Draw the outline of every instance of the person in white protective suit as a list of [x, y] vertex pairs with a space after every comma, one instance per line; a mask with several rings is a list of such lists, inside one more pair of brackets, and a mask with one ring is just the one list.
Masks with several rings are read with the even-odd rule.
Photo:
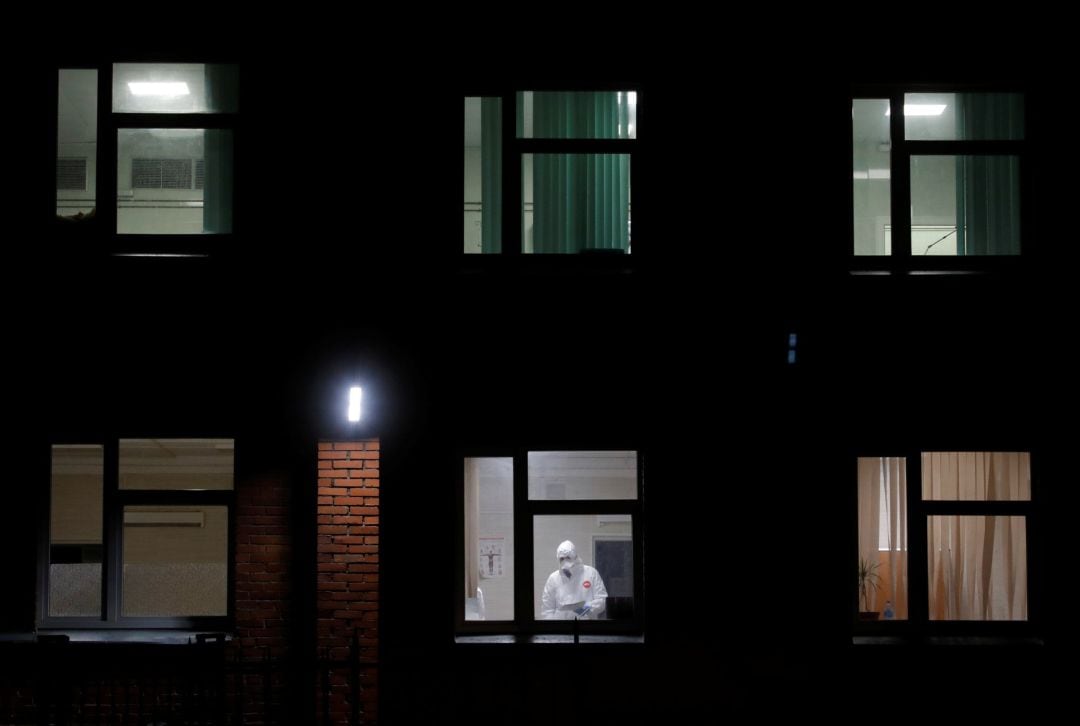
[[542, 619], [600, 619], [604, 613], [607, 593], [603, 580], [596, 569], [583, 563], [577, 553], [575, 545], [569, 541], [564, 541], [557, 548], [559, 568], [549, 576], [544, 587], [542, 597]]

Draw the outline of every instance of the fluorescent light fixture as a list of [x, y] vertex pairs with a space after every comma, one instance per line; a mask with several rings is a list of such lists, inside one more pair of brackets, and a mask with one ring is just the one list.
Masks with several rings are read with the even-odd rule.
[[[946, 104], [904, 104], [904, 115], [912, 117], [919, 116], [941, 116], [947, 106]], [[886, 116], [890, 116], [891, 108], [886, 111]]]
[[186, 82], [128, 82], [130, 93], [135, 96], [145, 96], [172, 97], [190, 95], [190, 91]]
[[857, 180], [886, 180], [890, 179], [890, 169], [874, 169], [873, 168], [863, 171], [853, 171], [853, 178]]
[[361, 414], [361, 399], [362, 391], [361, 387], [355, 386], [349, 389], [348, 421], [352, 422], [356, 422], [360, 420]]

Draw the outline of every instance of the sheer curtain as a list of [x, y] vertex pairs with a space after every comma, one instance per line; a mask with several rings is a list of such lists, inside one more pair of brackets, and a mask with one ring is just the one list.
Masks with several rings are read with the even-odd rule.
[[[936, 515], [928, 518], [929, 616], [931, 620], [1027, 620], [1026, 518], [1020, 516]], [[923, 500], [994, 501], [1030, 500], [1030, 455], [1018, 452], [934, 452], [922, 456]]]
[[906, 619], [908, 615], [908, 589], [906, 485], [906, 460], [901, 457], [870, 457], [858, 459], [858, 501], [859, 557], [867, 562], [879, 564], [876, 573], [879, 577], [877, 589], [870, 588], [869, 600], [864, 606], [870, 611], [882, 612], [886, 601], [892, 601], [896, 619]]

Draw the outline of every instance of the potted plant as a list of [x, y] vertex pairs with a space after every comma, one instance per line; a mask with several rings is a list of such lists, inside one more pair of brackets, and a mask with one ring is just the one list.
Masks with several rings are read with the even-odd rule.
[[873, 562], [860, 556], [858, 567], [859, 609], [859, 620], [878, 620], [879, 612], [868, 610], [871, 592], [879, 589], [880, 577], [876, 572], [879, 566], [879, 562]]

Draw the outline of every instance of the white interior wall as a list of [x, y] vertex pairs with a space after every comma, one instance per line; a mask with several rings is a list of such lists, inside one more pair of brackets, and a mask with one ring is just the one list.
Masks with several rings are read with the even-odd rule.
[[126, 129], [121, 131], [118, 140], [117, 193], [118, 198], [117, 231], [122, 234], [201, 234], [204, 229], [203, 202], [203, 189], [132, 189], [132, 160], [136, 158], [191, 159], [193, 164], [192, 173], [194, 178], [194, 160], [204, 159], [205, 133], [202, 129]]
[[513, 461], [508, 458], [479, 458], [479, 510], [478, 535], [481, 539], [494, 538], [501, 539], [503, 548], [502, 575], [497, 577], [488, 577], [482, 566], [479, 586], [483, 593], [487, 620], [509, 620], [513, 619], [514, 545], [513, 514]]
[[57, 190], [57, 214], [64, 216], [73, 216], [79, 213], [87, 214], [95, 208], [97, 170], [96, 165], [97, 143], [97, 71], [90, 69], [60, 69], [58, 76], [57, 158], [69, 157], [86, 159], [86, 190]]
[[635, 451], [552, 451], [548, 452], [529, 452], [528, 458], [529, 499], [637, 499], [637, 456]]

